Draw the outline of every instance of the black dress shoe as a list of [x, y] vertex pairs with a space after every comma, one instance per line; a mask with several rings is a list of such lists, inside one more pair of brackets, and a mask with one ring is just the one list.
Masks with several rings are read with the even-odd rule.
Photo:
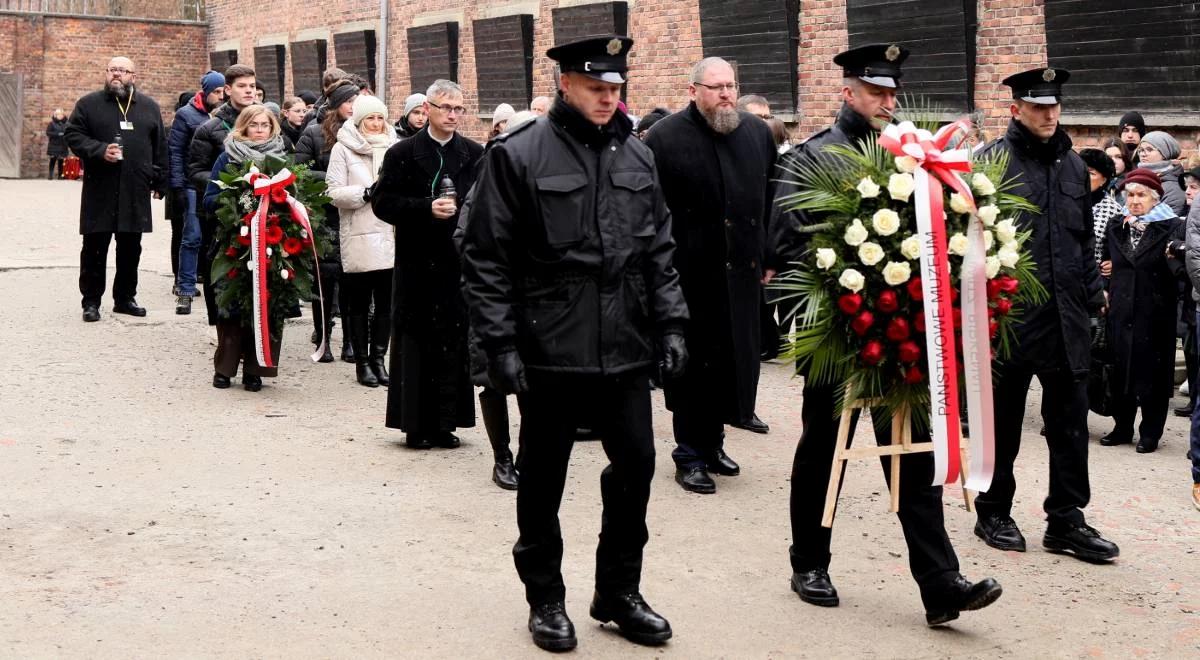
[[926, 617], [928, 626], [940, 625], [956, 619], [961, 611], [972, 611], [981, 609], [995, 602], [1002, 594], [1002, 586], [991, 577], [974, 584], [960, 575], [955, 580], [950, 587], [937, 596], [933, 606], [927, 605]]
[[715, 483], [705, 469], [700, 467], [692, 468], [677, 468], [676, 475], [676, 481], [687, 491], [702, 494], [711, 494], [716, 492], [716, 487]]
[[577, 645], [574, 627], [565, 611], [564, 604], [560, 601], [541, 605], [531, 608], [528, 627], [535, 645], [544, 650], [555, 652], [568, 651], [574, 649]]
[[815, 605], [825, 607], [835, 607], [839, 605], [840, 601], [836, 588], [832, 584], [830, 577], [826, 569], [820, 568], [801, 573], [793, 573], [791, 580], [791, 589], [797, 593], [802, 601]]
[[1095, 563], [1108, 563], [1119, 557], [1119, 549], [1117, 545], [1105, 539], [1094, 528], [1082, 523], [1075, 525], [1049, 526], [1043, 538], [1043, 546], [1047, 551], [1058, 554], [1070, 554], [1080, 559]]
[[100, 321], [101, 316], [97, 305], [88, 305], [83, 307], [82, 318], [84, 322], [95, 322]]
[[602, 596], [598, 591], [594, 596], [590, 609], [590, 616], [602, 623], [613, 622], [618, 626], [620, 632], [625, 638], [638, 644], [654, 646], [663, 644], [671, 638], [672, 632], [669, 622], [651, 609], [640, 594], [636, 592], [620, 595]]
[[408, 433], [405, 437], [405, 443], [409, 448], [416, 449], [431, 449], [434, 445], [431, 437], [425, 434], [415, 433]]
[[723, 476], [737, 476], [740, 472], [740, 466], [728, 456], [723, 449], [717, 449], [713, 458], [707, 462], [708, 471]]
[[1129, 444], [1133, 442], [1132, 434], [1121, 432], [1114, 430], [1100, 439], [1099, 444], [1108, 447]]
[[763, 434], [769, 433], [769, 427], [766, 423], [762, 422], [756, 414], [752, 413], [750, 419], [733, 422], [730, 425], [736, 428], [756, 433]]
[[1175, 416], [1183, 417], [1187, 418], [1192, 416], [1194, 408], [1191, 404], [1176, 408], [1173, 411]]
[[212, 384], [214, 388], [222, 389], [226, 389], [231, 386], [231, 382], [230, 378], [219, 373], [214, 373]]
[[447, 431], [442, 431], [433, 435], [432, 440], [433, 444], [440, 448], [452, 449], [460, 447], [461, 440], [451, 432]]
[[978, 520], [974, 530], [975, 534], [991, 547], [1007, 551], [1026, 552], [1026, 541], [1013, 519], [1006, 515], [992, 514]]
[[501, 488], [507, 490], [517, 490], [519, 483], [519, 478], [518, 473], [512, 461], [508, 461], [495, 463], [493, 471], [492, 479], [495, 484]]
[[1135, 448], [1136, 453], [1143, 454], [1148, 453], [1152, 453], [1158, 449], [1160, 438], [1150, 439], [1143, 437], [1139, 439], [1139, 440]]
[[254, 375], [243, 375], [242, 380], [243, 387], [246, 391], [257, 392], [261, 390], [263, 386], [263, 383], [261, 377]]
[[131, 298], [126, 300], [115, 302], [113, 310], [114, 313], [131, 315], [137, 317], [145, 317], [147, 313], [146, 309], [137, 305], [136, 301]]

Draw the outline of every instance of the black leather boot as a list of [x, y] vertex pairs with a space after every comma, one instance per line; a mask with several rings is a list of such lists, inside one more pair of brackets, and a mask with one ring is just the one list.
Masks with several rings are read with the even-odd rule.
[[350, 331], [352, 348], [355, 358], [355, 370], [358, 383], [367, 387], [379, 387], [379, 382], [370, 367], [367, 347], [368, 343], [368, 324], [365, 315], [342, 315], [344, 328], [348, 327]]
[[321, 338], [321, 330], [323, 323], [323, 311], [319, 302], [315, 300], [311, 304], [312, 309], [313, 329], [310, 340], [314, 345], [319, 345]]
[[671, 638], [672, 630], [668, 621], [651, 609], [640, 594], [636, 592], [612, 595], [604, 595], [596, 592], [590, 608], [590, 616], [602, 623], [613, 622], [617, 625], [622, 636], [638, 644], [655, 646], [663, 644]]
[[[356, 353], [352, 343], [352, 339], [355, 331], [354, 328], [356, 318], [348, 314], [343, 314], [341, 317], [343, 325], [341, 350], [340, 359], [345, 362], [352, 363], [356, 362], [355, 357]], [[364, 340], [363, 353], [365, 355], [366, 345]]]
[[390, 381], [385, 365], [385, 360], [390, 342], [391, 322], [385, 315], [376, 314], [371, 321], [369, 366], [379, 384], [386, 386]]
[[[332, 331], [334, 323], [332, 320], [325, 324], [325, 349], [318, 361], [322, 363], [330, 363], [334, 361], [334, 357], [331, 350], [332, 338]], [[319, 335], [316, 344], [320, 344], [320, 337]]]
[[510, 448], [509, 418], [506, 397], [496, 389], [486, 388], [479, 395], [481, 412], [486, 432], [494, 454], [493, 482], [502, 489], [515, 491], [518, 487], [519, 479]]
[[531, 608], [528, 627], [535, 645], [544, 650], [555, 652], [567, 651], [573, 649], [578, 645], [573, 624], [567, 615], [562, 601], [557, 601], [536, 606]]

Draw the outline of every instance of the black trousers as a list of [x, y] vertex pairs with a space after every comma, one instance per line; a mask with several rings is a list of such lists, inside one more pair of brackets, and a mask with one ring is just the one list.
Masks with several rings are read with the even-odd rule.
[[1142, 416], [1138, 431], [1140, 437], [1149, 440], [1156, 440], [1161, 439], [1167, 418], [1170, 402], [1170, 395], [1146, 398], [1130, 394], [1115, 402], [1113, 413], [1115, 424], [1114, 432], [1132, 437], [1134, 429], [1134, 424], [1137, 411], [1141, 410]]
[[48, 179], [52, 180], [55, 178], [62, 179], [63, 173], [63, 166], [66, 158], [61, 157], [55, 157], [51, 156], [49, 160], [48, 175]]
[[[106, 268], [109, 246], [114, 236], [112, 231], [82, 234], [79, 284], [83, 307], [100, 305], [106, 289]], [[128, 300], [135, 297], [138, 283], [138, 268], [140, 260], [142, 234], [138, 232], [116, 232], [116, 272], [113, 284], [113, 296], [116, 301]]]
[[563, 543], [558, 516], [575, 429], [584, 418], [596, 423], [609, 464], [600, 475], [603, 510], [596, 560], [596, 591], [607, 595], [639, 590], [643, 548], [648, 539], [646, 513], [655, 463], [648, 372], [642, 371], [617, 376], [563, 375], [528, 372], [529, 390], [517, 396], [521, 414], [519, 469], [521, 479], [517, 495], [518, 540], [513, 549], [515, 563], [531, 606], [565, 599], [565, 587], [561, 571]]
[[372, 301], [374, 305], [375, 315], [387, 319], [390, 327], [392, 292], [393, 269], [388, 269], [363, 272], [342, 272], [339, 285], [345, 292], [348, 309], [343, 308], [343, 314], [359, 315], [366, 316], [371, 310]]
[[695, 365], [692, 371], [680, 378], [666, 382], [672, 413], [672, 425], [677, 446], [671, 455], [677, 466], [682, 469], [705, 468], [715, 457], [717, 451], [723, 449], [725, 413], [730, 403], [722, 398], [726, 389], [701, 365]]
[[1020, 447], [1027, 394], [1033, 377], [1037, 375], [1043, 391], [1042, 417], [1045, 424], [1050, 466], [1049, 492], [1044, 505], [1049, 524], [1080, 524], [1085, 520], [1082, 511], [1090, 499], [1088, 471], [1088, 433], [1087, 424], [1088, 406], [1087, 381], [1064, 371], [1037, 373], [1026, 367], [1011, 363], [993, 366], [993, 386], [996, 444], [995, 468], [990, 489], [975, 498], [976, 513], [981, 519], [990, 515], [1010, 516], [1016, 487], [1013, 469]]
[[[793, 462], [790, 504], [793, 545], [790, 552], [793, 571], [804, 572], [830, 566], [831, 529], [821, 526], [833, 455], [835, 450], [839, 419], [835, 415], [835, 390], [828, 387], [805, 386], [803, 394], [802, 420], [803, 431]], [[942, 590], [959, 575], [959, 562], [945, 530], [942, 501], [942, 487], [931, 487], [934, 466], [931, 452], [903, 456], [898, 516], [908, 548], [910, 570], [920, 589], [923, 601], [929, 606], [934, 603]], [[877, 444], [886, 445], [891, 443], [890, 421], [885, 425], [877, 425], [875, 431]], [[890, 457], [881, 457], [885, 480], [890, 481]], [[917, 436], [913, 441], [920, 442], [929, 438]], [[871, 414], [885, 414], [881, 409]]]

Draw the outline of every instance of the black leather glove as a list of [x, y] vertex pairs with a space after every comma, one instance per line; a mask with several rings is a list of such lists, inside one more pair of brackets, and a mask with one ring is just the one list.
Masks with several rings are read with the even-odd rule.
[[187, 211], [187, 197], [185, 189], [170, 189], [171, 198], [174, 209], [179, 218], [183, 218]]
[[510, 350], [488, 357], [488, 376], [493, 387], [506, 395], [522, 393], [528, 390], [523, 363], [516, 350]]
[[683, 335], [675, 333], [670, 333], [662, 336], [659, 341], [660, 357], [659, 367], [663, 378], [678, 378], [684, 373], [688, 360], [688, 354]]

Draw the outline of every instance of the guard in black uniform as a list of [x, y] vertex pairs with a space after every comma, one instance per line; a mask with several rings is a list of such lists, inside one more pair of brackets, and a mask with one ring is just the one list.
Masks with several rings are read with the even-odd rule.
[[565, 588], [560, 568], [564, 546], [557, 516], [575, 429], [586, 422], [595, 424], [610, 464], [601, 474], [603, 513], [591, 616], [603, 622], [615, 621], [625, 637], [642, 644], [661, 644], [671, 637], [670, 624], [647, 605], [640, 594], [642, 551], [648, 537], [645, 518], [655, 460], [648, 375], [657, 362], [667, 377], [678, 377], [688, 359], [682, 335], [687, 309], [674, 266], [671, 223], [649, 149], [633, 136], [631, 121], [617, 109], [631, 38], [608, 37], [567, 44], [547, 51], [561, 66], [560, 95], [549, 113], [494, 139], [475, 189], [462, 243], [465, 282], [474, 328], [487, 355], [491, 384], [505, 393], [517, 393], [521, 416], [517, 519], [520, 535], [512, 553], [531, 608], [529, 627], [536, 645], [549, 651], [575, 648], [575, 630], [564, 609]]
[[[783, 158], [774, 214], [771, 224], [773, 250], [769, 253], [768, 267], [780, 273], [795, 267], [793, 263], [813, 258], [807, 249], [807, 235], [798, 228], [821, 221], [801, 211], [782, 211], [783, 197], [797, 190], [795, 171], [822, 158], [822, 148], [835, 144], [851, 144], [876, 139], [877, 132], [889, 122], [896, 107], [896, 91], [908, 51], [896, 45], [878, 44], [856, 48], [839, 54], [833, 61], [844, 68], [845, 82], [841, 93], [844, 103], [833, 126], [818, 133]], [[836, 445], [835, 388], [811, 383], [805, 380], [802, 412], [803, 432], [796, 451], [791, 479], [792, 587], [805, 602], [822, 606], [837, 606], [840, 600], [829, 576], [831, 530], [821, 526], [831, 464]], [[960, 574], [958, 560], [945, 531], [942, 506], [942, 487], [931, 487], [934, 467], [932, 453], [904, 455], [898, 514], [909, 551], [910, 569], [919, 586], [928, 625], [939, 625], [957, 618], [960, 611], [981, 609], [995, 601], [1003, 590], [991, 577], [973, 584]], [[875, 425], [876, 442], [881, 445], [890, 444], [890, 422]], [[890, 457], [882, 457], [885, 479], [889, 477]], [[886, 415], [883, 410], [874, 410], [872, 416]], [[914, 441], [926, 441], [927, 437], [914, 437]]]
[[1000, 148], [1011, 156], [1005, 179], [1017, 178], [1021, 184], [1012, 192], [1039, 206], [1041, 213], [1023, 213], [1017, 223], [1020, 230], [1034, 232], [1027, 245], [1037, 266], [1036, 276], [1049, 293], [1048, 301], [1026, 310], [1016, 328], [1017, 342], [1009, 359], [993, 366], [996, 431], [996, 466], [990, 490], [976, 497], [976, 534], [992, 547], [1024, 552], [1026, 542], [1011, 515], [1015, 485], [1013, 466], [1019, 450], [1027, 392], [1033, 376], [1037, 376], [1043, 388], [1042, 411], [1050, 457], [1050, 491], [1044, 503], [1048, 525], [1042, 544], [1051, 552], [1069, 553], [1089, 561], [1112, 561], [1120, 549], [1086, 524], [1082, 511], [1090, 497], [1088, 474], [1087, 377], [1090, 364], [1089, 318], [1107, 304], [1093, 253], [1092, 216], [1086, 165], [1072, 149], [1072, 140], [1059, 125], [1061, 89], [1071, 74], [1064, 69], [1038, 68], [1011, 76], [1002, 82], [1013, 89], [1012, 117], [1006, 135], [985, 147], [984, 155]]

